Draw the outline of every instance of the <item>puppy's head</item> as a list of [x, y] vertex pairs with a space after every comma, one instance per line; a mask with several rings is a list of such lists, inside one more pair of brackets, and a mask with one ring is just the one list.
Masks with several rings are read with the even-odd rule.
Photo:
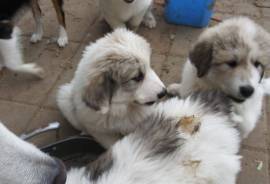
[[251, 97], [262, 79], [264, 73], [264, 69], [268, 64], [268, 59], [270, 59], [270, 35], [261, 27], [249, 19], [242, 17], [229, 19], [218, 25], [208, 29], [202, 34], [190, 53], [189, 57], [191, 62], [197, 69], [197, 76], [202, 79], [213, 88], [221, 90], [238, 102], [242, 102]]
[[87, 106], [103, 113], [107, 113], [112, 108], [117, 108], [121, 107], [126, 108], [130, 105], [148, 105], [153, 103], [165, 95], [165, 87], [157, 75], [150, 66], [150, 60], [151, 50], [149, 44], [141, 37], [131, 32], [124, 29], [119, 29], [96, 42], [93, 46], [87, 49], [92, 51], [83, 59], [91, 59], [93, 58], [92, 54], [96, 54], [93, 50], [98, 49], [99, 55], [92, 62], [89, 77], [88, 83], [84, 90], [83, 99]]
[[0, 122], [0, 144], [1, 148], [0, 153], [0, 179], [1, 183], [24, 184], [64, 184], [66, 179], [65, 169], [62, 163], [58, 160], [56, 160], [43, 153], [32, 145], [20, 139], [15, 135], [11, 132]]

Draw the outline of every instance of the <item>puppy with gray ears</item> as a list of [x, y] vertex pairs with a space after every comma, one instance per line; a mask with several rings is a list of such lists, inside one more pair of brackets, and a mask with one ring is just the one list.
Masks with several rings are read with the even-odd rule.
[[60, 109], [69, 122], [77, 129], [89, 134], [96, 138], [97, 141], [107, 148], [117, 141], [123, 135], [133, 132], [138, 125], [151, 113], [152, 109], [151, 105], [166, 94], [165, 86], [150, 66], [151, 49], [149, 43], [143, 38], [132, 32], [125, 29], [116, 29], [113, 33], [109, 34], [87, 47], [71, 82], [60, 87], [57, 97], [57, 102]]
[[183, 96], [187, 96], [190, 92], [198, 90], [215, 89], [220, 90], [228, 95], [234, 102], [234, 107], [233, 111], [237, 115], [235, 120], [236, 124], [240, 131], [243, 138], [247, 137], [250, 132], [254, 129], [257, 121], [261, 114], [263, 97], [266, 91], [270, 89], [270, 79], [263, 79], [264, 68], [269, 65], [270, 53], [270, 34], [257, 24], [248, 18], [244, 17], [235, 17], [227, 20], [203, 32], [195, 44], [183, 69], [181, 84], [173, 84], [168, 87], [169, 93]]
[[110, 25], [112, 29], [120, 28], [124, 28], [127, 26], [133, 30], [137, 30], [141, 23], [145, 24], [146, 26], [150, 28], [154, 28], [156, 25], [156, 21], [151, 11], [152, 7], [153, 0], [99, 0], [99, 4], [100, 10], [108, 24]]

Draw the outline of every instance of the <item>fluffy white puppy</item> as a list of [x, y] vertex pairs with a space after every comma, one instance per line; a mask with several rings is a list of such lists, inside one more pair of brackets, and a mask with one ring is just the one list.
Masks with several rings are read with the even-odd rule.
[[131, 29], [136, 30], [142, 22], [143, 23], [148, 27], [153, 29], [156, 25], [156, 21], [151, 11], [153, 0], [99, 0], [99, 3], [100, 9], [105, 19], [112, 29], [115, 29], [121, 27], [126, 27], [127, 23]]
[[[126, 136], [115, 144], [103, 155], [94, 162], [85, 167], [71, 169], [67, 175], [67, 179], [66, 184], [147, 184], [151, 183], [160, 184], [235, 184], [237, 174], [240, 169], [240, 158], [237, 154], [239, 147], [239, 140], [238, 131], [233, 127], [233, 123], [230, 119], [232, 114], [230, 114], [230, 102], [226, 96], [220, 93], [212, 92], [206, 93], [196, 93], [184, 100], [174, 98], [167, 101], [156, 106], [156, 111], [147, 119], [132, 133]], [[1, 184], [65, 184], [65, 172], [62, 166], [53, 159], [42, 153], [35, 147], [21, 140], [0, 124], [0, 145], [2, 149], [0, 151], [0, 178]]]
[[169, 100], [161, 104], [156, 107], [157, 113], [152, 115], [149, 119], [133, 132], [122, 139], [115, 144], [103, 155], [99, 159], [85, 167], [81, 168], [73, 169], [68, 173], [67, 180], [67, 184], [75, 184], [79, 183], [88, 184], [147, 184], [151, 183], [160, 184], [235, 184], [237, 174], [240, 170], [240, 156], [237, 155], [240, 140], [237, 129], [233, 128], [233, 123], [230, 119], [230, 103], [226, 96], [215, 92], [207, 93], [194, 94], [183, 101], [175, 98]]
[[57, 98], [58, 105], [63, 114], [72, 125], [77, 129], [94, 136], [103, 146], [108, 147], [111, 145], [123, 135], [130, 133], [139, 125], [141, 121], [147, 117], [151, 111], [151, 104], [164, 96], [166, 92], [164, 85], [150, 66], [150, 62], [151, 50], [149, 44], [141, 37], [125, 29], [119, 29], [101, 39], [87, 47], [80, 62], [74, 77], [71, 82], [60, 87]]
[[65, 184], [66, 176], [65, 168], [62, 162], [57, 159], [54, 159], [47, 155], [43, 153], [34, 146], [20, 139], [15, 135], [11, 132], [0, 122], [0, 144], [1, 148], [0, 153], [0, 183], [3, 184]]
[[191, 91], [213, 89], [221, 90], [234, 100], [234, 107], [233, 111], [239, 116], [235, 120], [241, 133], [244, 138], [253, 130], [261, 114], [263, 98], [265, 91], [270, 89], [270, 80], [263, 78], [264, 70], [265, 66], [269, 65], [270, 51], [270, 34], [250, 19], [243, 17], [239, 17], [229, 19], [211, 28], [206, 29], [201, 35], [191, 51], [188, 59], [183, 69], [181, 84], [173, 84], [168, 87], [169, 93], [179, 95], [183, 97], [189, 95]]

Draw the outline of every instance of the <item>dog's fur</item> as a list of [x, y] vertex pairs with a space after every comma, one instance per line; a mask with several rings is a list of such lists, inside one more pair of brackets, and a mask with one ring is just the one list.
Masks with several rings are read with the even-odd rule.
[[99, 0], [99, 6], [104, 18], [111, 27], [112, 29], [121, 28], [119, 27], [124, 28], [127, 26], [132, 29], [135, 30], [139, 27], [141, 23], [145, 24], [146, 26], [150, 28], [154, 28], [156, 25], [156, 21], [153, 14], [152, 13], [152, 6], [153, 0]]
[[[233, 127], [233, 123], [230, 119], [232, 114], [230, 113], [231, 107], [230, 101], [224, 94], [215, 92], [207, 92], [203, 93], [195, 93], [186, 99], [182, 100], [175, 98], [169, 100], [156, 106], [153, 114], [147, 119], [132, 133], [128, 135], [114, 145], [103, 155], [94, 162], [85, 167], [79, 168], [74, 168], [68, 173], [66, 184], [146, 184], [152, 183], [161, 184], [235, 184], [236, 180], [236, 176], [240, 169], [240, 156], [236, 155], [239, 149], [239, 141], [238, 131]], [[0, 143], [1, 147], [0, 154], [0, 178], [1, 184], [64, 184], [64, 171], [59, 172], [63, 174], [57, 176], [57, 182], [51, 182], [59, 171], [59, 167], [55, 161], [42, 153], [30, 144], [23, 141], [10, 132], [0, 123]]]
[[51, 158], [42, 152], [32, 145], [20, 139], [15, 135], [11, 132], [0, 122], [0, 148], [1, 146], [0, 155], [0, 183], [3, 184], [65, 184], [66, 174], [64, 166], [59, 160]]
[[189, 58], [183, 69], [181, 84], [173, 84], [168, 87], [169, 93], [176, 94], [183, 97], [188, 95], [191, 91], [210, 89], [217, 89], [224, 92], [234, 100], [234, 112], [240, 116], [236, 120], [238, 126], [243, 137], [246, 137], [254, 128], [262, 110], [262, 102], [265, 90], [269, 89], [270, 85], [269, 79], [263, 79], [264, 68], [268, 65], [270, 57], [270, 35], [261, 27], [248, 18], [242, 17], [237, 17], [225, 21], [203, 32], [194, 46], [190, 53]]
[[72, 125], [77, 129], [90, 134], [96, 138], [103, 146], [108, 147], [118, 140], [121, 134], [124, 135], [133, 131], [144, 118], [147, 117], [152, 107], [148, 106], [163, 96], [165, 91], [164, 85], [152, 69], [150, 65], [151, 50], [149, 44], [141, 37], [125, 29], [117, 29], [117, 30], [87, 47], [77, 69], [74, 77], [71, 82], [60, 87], [57, 97], [58, 105], [63, 114]]
[[[71, 170], [67, 177], [67, 184], [75, 184], [79, 183], [88, 184], [123, 184], [149, 184], [149, 183], [162, 184], [235, 184], [237, 174], [240, 170], [240, 156], [237, 155], [240, 139], [237, 130], [233, 127], [233, 123], [230, 119], [230, 102], [226, 96], [215, 92], [207, 93], [194, 94], [183, 101], [175, 98], [169, 100], [161, 104], [156, 107], [156, 112], [132, 133], [128, 135], [112, 146], [113, 147], [93, 163], [85, 167]], [[192, 120], [183, 120], [190, 116]]]

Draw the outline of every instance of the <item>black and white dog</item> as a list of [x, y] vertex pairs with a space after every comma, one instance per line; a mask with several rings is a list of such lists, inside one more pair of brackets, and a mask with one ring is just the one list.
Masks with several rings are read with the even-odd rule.
[[[41, 19], [41, 11], [38, 4], [38, 0], [1, 0], [0, 3], [0, 57], [1, 55], [0, 62], [0, 71], [2, 67], [6, 67], [11, 70], [16, 72], [32, 74], [41, 78], [45, 75], [44, 74], [43, 69], [38, 66], [34, 63], [24, 64], [22, 54], [19, 47], [20, 47], [18, 36], [19, 32], [20, 32], [18, 27], [14, 26], [14, 18], [21, 9], [25, 7], [31, 6], [33, 14], [37, 24], [36, 32], [32, 36], [31, 41], [34, 42], [39, 41], [42, 37], [43, 32], [42, 28]], [[60, 25], [60, 35], [58, 41], [59, 46], [63, 46], [67, 44], [67, 35], [65, 29], [65, 24], [64, 13], [62, 8], [63, 4], [63, 0], [52, 0], [55, 7]]]

